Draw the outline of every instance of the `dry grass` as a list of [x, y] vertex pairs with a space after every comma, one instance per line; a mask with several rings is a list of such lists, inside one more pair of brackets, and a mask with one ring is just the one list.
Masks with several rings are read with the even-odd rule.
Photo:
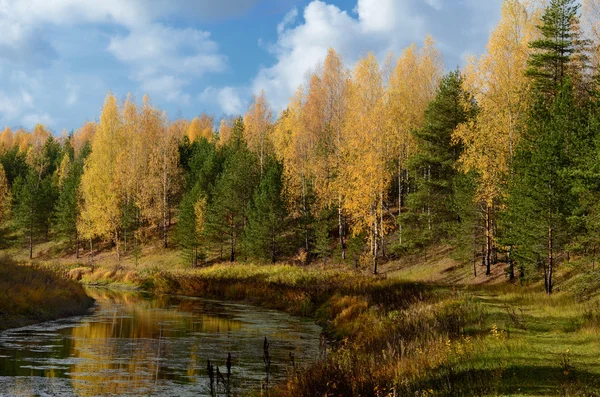
[[82, 314], [93, 304], [93, 300], [88, 297], [80, 284], [67, 279], [48, 269], [35, 266], [19, 265], [9, 259], [3, 258], [0, 262], [0, 329], [4, 329], [75, 315]]

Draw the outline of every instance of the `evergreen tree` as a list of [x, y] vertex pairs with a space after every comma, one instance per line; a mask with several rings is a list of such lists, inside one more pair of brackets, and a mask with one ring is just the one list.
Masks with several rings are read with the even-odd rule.
[[33, 259], [33, 247], [36, 237], [42, 232], [46, 230], [46, 215], [44, 202], [48, 187], [44, 180], [41, 180], [35, 170], [30, 169], [25, 178], [19, 176], [15, 181], [12, 188], [13, 204], [13, 213], [16, 224], [24, 233], [28, 241], [29, 253], [29, 258]]
[[251, 206], [248, 211], [248, 223], [244, 237], [244, 251], [251, 256], [270, 261], [274, 263], [284, 251], [284, 241], [291, 237], [285, 234], [286, 228], [286, 211], [283, 196], [283, 164], [272, 160], [268, 165], [254, 194]]
[[520, 261], [523, 271], [528, 264], [543, 271], [546, 291], [549, 295], [553, 290], [553, 276], [556, 259], [556, 253], [566, 246], [570, 238], [568, 219], [574, 210], [577, 200], [572, 188], [573, 180], [569, 174], [573, 164], [573, 157], [569, 150], [569, 139], [578, 135], [581, 126], [572, 85], [568, 80], [548, 107], [544, 94], [540, 93], [530, 115], [522, 141], [517, 150], [513, 167], [514, 178], [509, 188], [508, 208], [504, 226], [507, 245], [515, 246], [515, 258]]
[[238, 251], [238, 247], [247, 225], [248, 208], [252, 199], [259, 175], [259, 167], [258, 160], [255, 154], [251, 152], [239, 132], [241, 126], [237, 125], [234, 129], [234, 137], [229, 144], [224, 147], [226, 157], [222, 173], [217, 181], [212, 199], [208, 208], [207, 221], [206, 227], [209, 235], [213, 240], [221, 242], [224, 238], [228, 241], [230, 252], [230, 261], [235, 262]]
[[177, 239], [179, 244], [183, 251], [184, 256], [191, 264], [193, 268], [197, 266], [199, 257], [202, 257], [200, 250], [201, 246], [201, 231], [198, 227], [199, 221], [197, 211], [198, 202], [205, 199], [202, 195], [200, 186], [196, 185], [192, 190], [185, 193], [179, 208], [179, 218], [177, 226]]
[[402, 215], [405, 222], [415, 224], [422, 233], [422, 240], [426, 243], [434, 239], [447, 237], [453, 229], [461, 220], [459, 206], [456, 201], [457, 178], [461, 175], [457, 169], [457, 162], [462, 152], [462, 143], [453, 141], [452, 134], [458, 125], [465, 122], [471, 117], [475, 107], [469, 106], [468, 112], [464, 105], [466, 101], [472, 101], [462, 88], [462, 78], [457, 70], [448, 74], [441, 81], [439, 90], [435, 98], [429, 105], [425, 113], [424, 128], [413, 131], [420, 150], [411, 160], [410, 164], [416, 183], [416, 191], [408, 198], [409, 210], [407, 214]]
[[579, 4], [574, 0], [551, 0], [542, 17], [542, 25], [538, 27], [542, 36], [539, 40], [531, 41], [530, 46], [534, 51], [530, 56], [526, 75], [532, 79], [536, 88], [545, 95], [556, 96], [570, 70], [570, 66], [576, 58], [581, 58], [584, 54], [578, 53], [585, 44], [580, 38], [579, 29], [577, 29]]

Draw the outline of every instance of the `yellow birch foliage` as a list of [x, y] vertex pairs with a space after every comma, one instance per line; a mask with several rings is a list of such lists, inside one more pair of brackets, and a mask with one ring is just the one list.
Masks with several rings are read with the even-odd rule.
[[19, 148], [19, 152], [23, 153], [27, 151], [29, 147], [31, 140], [31, 134], [28, 134], [25, 130], [21, 129], [20, 129], [15, 132], [15, 133], [13, 137], [14, 146], [16, 146]]
[[68, 175], [69, 171], [71, 167], [71, 159], [68, 153], [66, 153], [63, 157], [61, 161], [60, 165], [57, 171], [58, 175], [58, 181], [59, 187], [61, 187], [62, 188], [64, 180]]
[[220, 147], [226, 144], [231, 138], [235, 121], [232, 119], [222, 119], [220, 123], [219, 130], [219, 139], [216, 146]]
[[13, 134], [10, 128], [6, 127], [0, 135], [0, 150], [6, 151], [11, 149], [13, 147], [14, 143]]
[[464, 152], [460, 159], [461, 165], [464, 171], [476, 171], [479, 175], [478, 198], [489, 204], [501, 194], [515, 146], [519, 140], [519, 124], [528, 106], [528, 96], [529, 83], [524, 73], [530, 53], [529, 43], [536, 37], [539, 21], [540, 9], [535, 7], [535, 3], [519, 0], [505, 0], [502, 5], [502, 19], [492, 33], [489, 40], [486, 53], [478, 59], [471, 59], [465, 73], [465, 88], [473, 94], [479, 107], [476, 119], [458, 127], [454, 134], [454, 140], [463, 142]]
[[273, 136], [273, 142], [277, 158], [284, 163], [284, 186], [289, 208], [295, 216], [299, 216], [302, 210], [306, 210], [306, 200], [313, 176], [311, 162], [315, 139], [303, 125], [303, 119], [302, 115], [305, 97], [303, 88], [299, 87], [290, 102], [287, 108], [279, 119], [275, 126]]
[[175, 192], [179, 181], [179, 153], [178, 149], [179, 135], [177, 128], [167, 128], [165, 115], [158, 109], [153, 108], [149, 102], [149, 98], [145, 97], [141, 117], [141, 128], [144, 133], [147, 150], [144, 161], [146, 165], [142, 179], [142, 186], [139, 205], [145, 220], [151, 225], [162, 225], [164, 230], [170, 211], [170, 199]]
[[204, 231], [207, 206], [207, 201], [206, 197], [201, 197], [194, 205], [194, 212], [196, 219], [196, 233], [201, 236]]
[[311, 78], [308, 96], [304, 111], [307, 124], [312, 131], [315, 141], [313, 166], [315, 178], [315, 190], [317, 198], [317, 205], [320, 209], [333, 204], [341, 206], [341, 195], [335, 180], [340, 176], [341, 158], [341, 150], [343, 143], [342, 129], [346, 118], [348, 103], [347, 104], [350, 77], [348, 71], [345, 67], [341, 58], [335, 50], [330, 49], [319, 72]]
[[443, 64], [441, 55], [433, 39], [428, 36], [425, 41], [424, 46], [420, 49], [414, 44], [405, 49], [399, 58], [395, 69], [390, 76], [387, 96], [388, 128], [392, 128], [394, 147], [400, 171], [407, 167], [406, 162], [414, 153], [416, 149], [414, 138], [411, 132], [422, 127], [424, 120], [424, 114], [427, 106], [434, 97], [436, 93], [443, 74]]
[[76, 130], [74, 134], [72, 139], [72, 143], [74, 151], [77, 155], [81, 153], [82, 149], [88, 141], [91, 145], [96, 131], [97, 124], [93, 122], [85, 122], [82, 127]]
[[261, 171], [262, 172], [266, 158], [272, 151], [272, 145], [270, 140], [270, 136], [272, 131], [272, 124], [273, 112], [267, 100], [264, 89], [259, 96], [255, 96], [252, 103], [244, 117], [244, 136], [250, 149], [258, 154]]
[[83, 237], [109, 237], [118, 230], [122, 216], [121, 205], [121, 188], [116, 177], [116, 169], [120, 151], [124, 146], [122, 120], [115, 96], [109, 93], [106, 98], [92, 146], [92, 152], [86, 161], [81, 183], [81, 188], [83, 201], [82, 218], [78, 227]]
[[193, 142], [201, 138], [205, 138], [210, 142], [213, 138], [213, 126], [214, 118], [204, 113], [199, 117], [195, 117], [190, 123], [187, 130], [187, 135], [190, 141]]
[[391, 179], [387, 166], [388, 160], [385, 156], [386, 150], [386, 142], [384, 128], [384, 90], [381, 73], [376, 58], [372, 53], [365, 58], [360, 60], [354, 71], [349, 93], [347, 118], [342, 131], [343, 136], [342, 159], [338, 189], [342, 192], [345, 211], [352, 216], [353, 233], [356, 235], [364, 231], [368, 231], [371, 238], [376, 237], [377, 231], [378, 217], [382, 196], [387, 190]]

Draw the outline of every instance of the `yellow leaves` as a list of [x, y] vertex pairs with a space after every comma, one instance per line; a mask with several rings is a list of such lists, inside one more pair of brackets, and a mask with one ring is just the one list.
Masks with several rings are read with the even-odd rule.
[[213, 138], [213, 126], [214, 118], [204, 113], [200, 117], [196, 117], [192, 120], [187, 129], [187, 135], [190, 141], [193, 142], [201, 138], [205, 138], [210, 142]]
[[388, 128], [392, 129], [394, 136], [392, 140], [396, 155], [400, 162], [404, 163], [415, 151], [415, 144], [411, 131], [421, 128], [424, 120], [424, 113], [427, 106], [436, 94], [443, 72], [443, 65], [440, 52], [432, 38], [428, 36], [420, 49], [414, 44], [405, 49], [398, 60], [395, 70], [391, 73], [387, 95]]
[[6, 151], [4, 150], [8, 150], [13, 147], [14, 142], [13, 138], [13, 134], [10, 128], [6, 127], [0, 135], [0, 149]]
[[388, 160], [386, 147], [388, 140], [385, 134], [384, 123], [384, 88], [382, 82], [382, 75], [374, 54], [370, 54], [359, 62], [354, 70], [348, 98], [348, 110], [342, 133], [343, 141], [339, 183], [338, 187], [343, 196], [343, 205], [345, 210], [352, 215], [354, 235], [369, 229], [376, 220], [381, 198], [390, 183], [391, 176], [387, 166]]
[[501, 194], [501, 187], [504, 183], [514, 148], [519, 139], [519, 125], [528, 105], [528, 94], [529, 82], [525, 76], [525, 72], [530, 53], [529, 42], [536, 37], [539, 18], [541, 1], [506, 0], [502, 3], [502, 17], [500, 22], [491, 34], [486, 51], [479, 59], [471, 58], [465, 71], [465, 89], [473, 94], [479, 108], [475, 121], [459, 126], [454, 134], [454, 140], [462, 142], [464, 146], [464, 152], [460, 160], [463, 171], [476, 171], [480, 177], [478, 192], [478, 199], [490, 203]]
[[266, 98], [265, 93], [263, 89], [258, 97], [254, 97], [253, 101], [244, 117], [244, 136], [250, 149], [259, 155], [260, 166], [262, 173], [264, 160], [271, 151], [271, 146], [270, 137], [272, 130], [272, 124], [273, 112]]
[[207, 206], [207, 201], [206, 197], [201, 197], [194, 205], [194, 213], [196, 217], [196, 232], [199, 234], [203, 233], [204, 229], [206, 216]]
[[121, 197], [116, 169], [120, 151], [124, 146], [123, 121], [117, 103], [116, 97], [109, 93], [106, 98], [92, 147], [92, 152], [86, 161], [85, 168], [81, 183], [81, 188], [84, 204], [82, 212], [82, 221], [78, 226], [83, 234], [91, 236], [109, 237], [119, 227], [121, 216]]
[[233, 130], [234, 123], [234, 119], [222, 119], [220, 123], [219, 132], [219, 139], [216, 145], [220, 147], [227, 143], [231, 139]]
[[58, 177], [59, 187], [62, 187], [65, 179], [68, 175], [71, 165], [71, 160], [69, 154], [65, 154], [62, 159], [59, 167], [57, 171], [58, 173]]

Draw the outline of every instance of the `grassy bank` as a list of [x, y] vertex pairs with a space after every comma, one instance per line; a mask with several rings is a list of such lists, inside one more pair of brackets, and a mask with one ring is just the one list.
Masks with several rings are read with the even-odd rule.
[[334, 348], [314, 365], [291, 373], [286, 383], [277, 386], [271, 393], [280, 396], [339, 395], [383, 396], [392, 393], [412, 396], [422, 391], [435, 390], [442, 395], [485, 395], [496, 392], [503, 367], [494, 361], [477, 362], [477, 358], [490, 349], [504, 349], [505, 342], [486, 320], [484, 311], [469, 295], [434, 285], [383, 277], [374, 277], [344, 268], [303, 267], [288, 265], [227, 264], [198, 269], [178, 269], [167, 271], [152, 267], [140, 268], [101, 266], [92, 271], [85, 267], [76, 267], [66, 270], [71, 277], [87, 283], [111, 283], [142, 287], [148, 291], [231, 300], [242, 300], [266, 307], [312, 318], [324, 328], [331, 339]]
[[80, 284], [62, 277], [55, 272], [44, 267], [24, 265], [19, 265], [9, 259], [3, 258], [0, 262], [0, 330], [32, 324], [85, 313], [93, 305], [93, 300], [88, 297]]
[[164, 256], [161, 263], [146, 258], [137, 265], [130, 263], [96, 262], [94, 272], [90, 266], [74, 263], [46, 265], [84, 283], [113, 285], [142, 288], [158, 293], [170, 293], [230, 300], [242, 300], [262, 306], [312, 318], [324, 327], [334, 343], [328, 354], [309, 367], [290, 372], [287, 382], [271, 389], [271, 395], [288, 396], [404, 396], [508, 395], [515, 396], [538, 396], [543, 395], [588, 396], [600, 395], [600, 373], [598, 337], [600, 333], [600, 279], [595, 272], [576, 262], [562, 265], [557, 274], [557, 292], [548, 298], [539, 284], [524, 285], [507, 283], [500, 266], [493, 277], [472, 277], [472, 267], [458, 265], [442, 250], [426, 260], [392, 263], [381, 268], [386, 274], [377, 278], [342, 266], [255, 265], [246, 263], [217, 265], [193, 270], [182, 265], [165, 266], [164, 261], [177, 263], [174, 257]]

